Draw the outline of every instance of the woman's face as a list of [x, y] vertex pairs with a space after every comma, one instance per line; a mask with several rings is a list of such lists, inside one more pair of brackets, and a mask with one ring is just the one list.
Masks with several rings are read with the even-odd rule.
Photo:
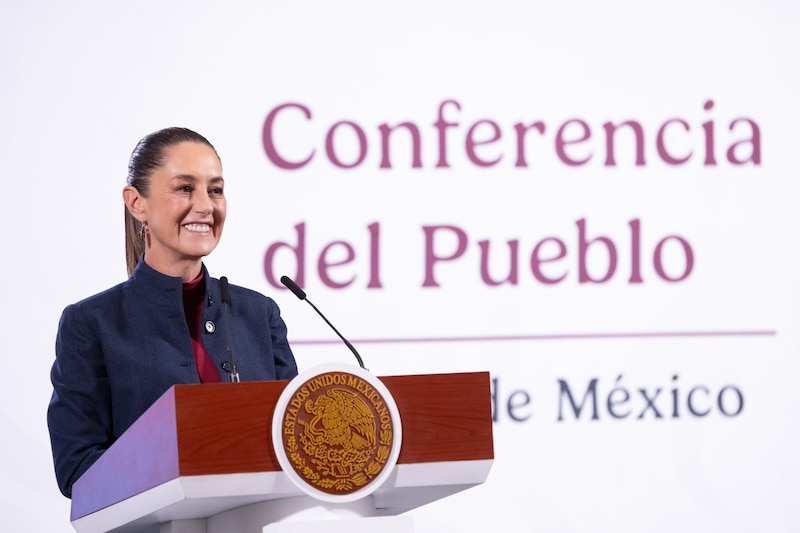
[[166, 148], [164, 165], [151, 175], [148, 196], [140, 199], [143, 209], [142, 220], [146, 220], [151, 240], [145, 251], [145, 260], [152, 267], [165, 274], [190, 278], [198, 274], [201, 258], [212, 252], [219, 242], [226, 216], [226, 202], [220, 161], [213, 149], [205, 144], [196, 142], [183, 142]]

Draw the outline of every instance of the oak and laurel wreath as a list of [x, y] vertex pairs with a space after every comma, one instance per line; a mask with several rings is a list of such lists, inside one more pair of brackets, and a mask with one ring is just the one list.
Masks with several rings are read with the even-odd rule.
[[351, 490], [355, 486], [361, 487], [371, 481], [384, 467], [388, 459], [393, 437], [393, 430], [382, 430], [380, 434], [380, 444], [375, 452], [375, 458], [363, 469], [363, 465], [369, 458], [370, 452], [357, 453], [355, 457], [351, 457], [350, 463], [357, 463], [359, 471], [351, 475], [349, 479], [340, 479], [323, 478], [317, 471], [321, 471], [323, 475], [329, 475], [333, 473], [328, 459], [331, 454], [339, 455], [338, 450], [331, 450], [324, 445], [313, 446], [304, 436], [300, 437], [305, 453], [314, 458], [310, 461], [316, 465], [316, 469], [309, 466], [299, 452], [299, 445], [295, 436], [289, 437], [286, 442], [287, 454], [295, 469], [302, 477], [312, 484], [323, 489], [333, 489], [340, 492]]

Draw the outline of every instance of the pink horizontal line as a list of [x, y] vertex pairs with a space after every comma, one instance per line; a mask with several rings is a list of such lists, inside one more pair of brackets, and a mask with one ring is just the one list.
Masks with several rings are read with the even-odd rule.
[[[412, 343], [473, 342], [521, 341], [540, 340], [569, 340], [592, 339], [658, 338], [705, 337], [741, 337], [774, 336], [778, 334], [776, 330], [743, 330], [741, 331], [685, 331], [663, 332], [628, 332], [606, 333], [575, 333], [553, 334], [523, 335], [471, 336], [437, 337], [381, 338], [369, 339], [351, 339], [352, 344], [379, 344]], [[315, 345], [338, 344], [342, 342], [338, 339], [330, 340], [291, 340], [292, 345]]]

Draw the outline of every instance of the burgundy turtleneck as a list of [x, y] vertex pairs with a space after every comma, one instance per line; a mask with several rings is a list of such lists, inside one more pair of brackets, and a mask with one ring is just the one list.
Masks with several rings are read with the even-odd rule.
[[204, 273], [201, 269], [200, 275], [192, 281], [183, 283], [183, 302], [187, 326], [189, 330], [198, 373], [201, 382], [221, 382], [220, 375], [214, 364], [203, 345], [201, 335], [201, 327], [202, 315], [205, 293], [205, 282]]

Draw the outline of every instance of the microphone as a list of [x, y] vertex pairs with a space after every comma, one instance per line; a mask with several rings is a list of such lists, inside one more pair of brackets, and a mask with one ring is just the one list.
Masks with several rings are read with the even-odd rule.
[[367, 370], [360, 355], [352, 345], [333, 325], [311, 301], [307, 299], [306, 294], [294, 281], [285, 275], [280, 278], [281, 283], [287, 287], [291, 292], [301, 300], [305, 300], [323, 319], [347, 346], [354, 355], [358, 362], [359, 366], [363, 369]]
[[221, 297], [223, 308], [223, 318], [226, 344], [229, 370], [230, 374], [230, 382], [240, 382], [239, 375], [235, 364], [232, 347], [230, 330], [229, 317], [230, 293], [229, 285], [227, 277], [223, 276], [219, 279]]

